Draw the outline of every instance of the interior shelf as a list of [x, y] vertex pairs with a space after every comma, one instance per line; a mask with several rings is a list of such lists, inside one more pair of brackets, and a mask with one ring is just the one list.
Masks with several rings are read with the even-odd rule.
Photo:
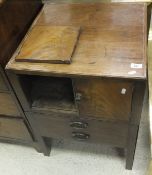
[[[69, 78], [52, 77], [34, 76], [29, 76], [29, 75], [21, 79], [21, 82], [25, 84], [29, 83], [28, 88], [28, 94], [27, 91], [27, 86], [25, 92], [25, 94], [29, 100], [27, 100], [31, 103], [30, 105], [32, 110], [48, 111], [55, 110], [74, 111], [76, 111], [76, 107], [75, 104], [73, 91], [72, 80]], [[22, 87], [24, 88], [25, 86], [23, 85]]]
[[70, 110], [74, 110], [75, 108], [73, 92], [72, 87], [72, 82], [70, 79], [66, 78], [46, 77], [44, 78], [40, 77], [42, 78], [39, 78], [32, 83], [32, 89], [31, 93], [32, 101], [32, 108], [35, 109], [46, 110], [55, 109]]

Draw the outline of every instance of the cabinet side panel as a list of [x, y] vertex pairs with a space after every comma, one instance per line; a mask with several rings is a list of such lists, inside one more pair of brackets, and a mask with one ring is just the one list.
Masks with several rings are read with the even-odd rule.
[[17, 47], [20, 42], [27, 31], [30, 25], [35, 17], [39, 11], [42, 5], [41, 1], [39, 0], [33, 0], [29, 1], [21, 0], [20, 1], [16, 0], [11, 0], [13, 1], [5, 1], [0, 7], [0, 33], [1, 42], [0, 43], [0, 62], [3, 67], [4, 67]]

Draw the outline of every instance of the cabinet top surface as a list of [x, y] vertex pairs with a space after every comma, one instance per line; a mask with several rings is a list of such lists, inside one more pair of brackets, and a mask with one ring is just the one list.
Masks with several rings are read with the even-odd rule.
[[30, 30], [35, 26], [72, 26], [81, 27], [81, 33], [70, 65], [57, 64], [39, 63], [17, 62], [16, 63], [15, 58], [21, 50], [24, 40], [21, 44], [6, 67], [19, 73], [50, 75], [57, 75], [62, 76], [66, 75], [81, 76], [117, 77], [123, 78], [142, 79], [146, 79], [146, 65], [147, 33], [147, 6], [143, 3], [112, 3], [108, 4], [102, 3], [82, 3], [80, 4], [46, 4], [34, 22]]

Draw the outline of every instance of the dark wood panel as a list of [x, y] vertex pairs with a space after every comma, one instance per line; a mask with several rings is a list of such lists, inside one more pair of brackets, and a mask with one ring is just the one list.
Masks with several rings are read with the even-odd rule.
[[97, 143], [110, 144], [116, 146], [125, 147], [126, 145], [128, 128], [128, 124], [126, 123], [117, 123], [98, 121], [86, 119], [80, 119], [67, 114], [65, 115], [57, 113], [51, 113], [50, 115], [46, 115], [37, 113], [26, 113], [31, 124], [36, 127], [39, 132], [41, 136], [56, 138], [63, 139], [71, 139], [81, 141]]
[[16, 116], [14, 117], [19, 116], [21, 115], [17, 107], [17, 106], [14, 101], [11, 95], [7, 93], [0, 93], [0, 115], [13, 116], [11, 117]]
[[32, 139], [24, 122], [22, 119], [12, 119], [11, 117], [11, 119], [0, 116], [0, 137], [8, 138], [17, 139], [25, 141], [32, 141]]
[[19, 0], [21, 1], [15, 0], [8, 1], [10, 0], [6, 1], [5, 1], [0, 8], [0, 19], [1, 23], [0, 28], [0, 36], [1, 40], [0, 45], [0, 63], [4, 66], [10, 58], [13, 53], [26, 32], [29, 26], [40, 9], [41, 5], [41, 1], [39, 0]]
[[0, 71], [0, 92], [3, 91], [8, 91], [8, 88], [6, 84], [2, 74], [1, 73]]
[[80, 116], [87, 116], [96, 117], [100, 119], [111, 120], [116, 120], [129, 121], [131, 110], [131, 106], [133, 90], [134, 86], [133, 82], [125, 81], [117, 81], [110, 79], [74, 79], [74, 87], [75, 91], [76, 101], [78, 105]]

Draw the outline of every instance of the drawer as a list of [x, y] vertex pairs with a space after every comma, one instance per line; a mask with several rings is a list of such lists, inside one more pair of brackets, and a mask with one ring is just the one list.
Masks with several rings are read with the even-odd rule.
[[28, 118], [31, 123], [31, 125], [35, 125], [39, 131], [41, 135], [42, 136], [55, 138], [64, 139], [71, 139], [81, 141], [97, 143], [106, 143], [112, 145], [121, 147], [125, 147], [126, 145], [127, 136], [128, 128], [128, 124], [126, 123], [120, 123], [100, 121], [85, 119], [80, 119], [77, 117], [65, 115], [60, 116], [62, 115], [56, 113], [52, 113], [49, 115], [40, 114], [36, 113], [27, 113]]
[[2, 91], [8, 91], [8, 87], [7, 86], [1, 73], [0, 74], [0, 91], [4, 92]]
[[81, 117], [86, 116], [87, 116], [104, 119], [108, 120], [112, 120], [129, 121], [130, 114], [131, 110], [132, 97], [134, 85], [132, 82], [126, 81], [121, 81], [109, 79], [101, 79], [93, 78], [91, 79], [74, 79], [73, 81], [75, 93], [76, 102], [78, 106], [79, 112]]
[[2, 137], [12, 139], [16, 139], [26, 141], [32, 141], [32, 139], [24, 122], [22, 119], [8, 118], [4, 117], [0, 117], [0, 137]]
[[12, 96], [10, 94], [6, 93], [0, 93], [0, 115], [13, 116], [20, 116], [20, 114], [16, 105], [14, 101], [13, 100]]

